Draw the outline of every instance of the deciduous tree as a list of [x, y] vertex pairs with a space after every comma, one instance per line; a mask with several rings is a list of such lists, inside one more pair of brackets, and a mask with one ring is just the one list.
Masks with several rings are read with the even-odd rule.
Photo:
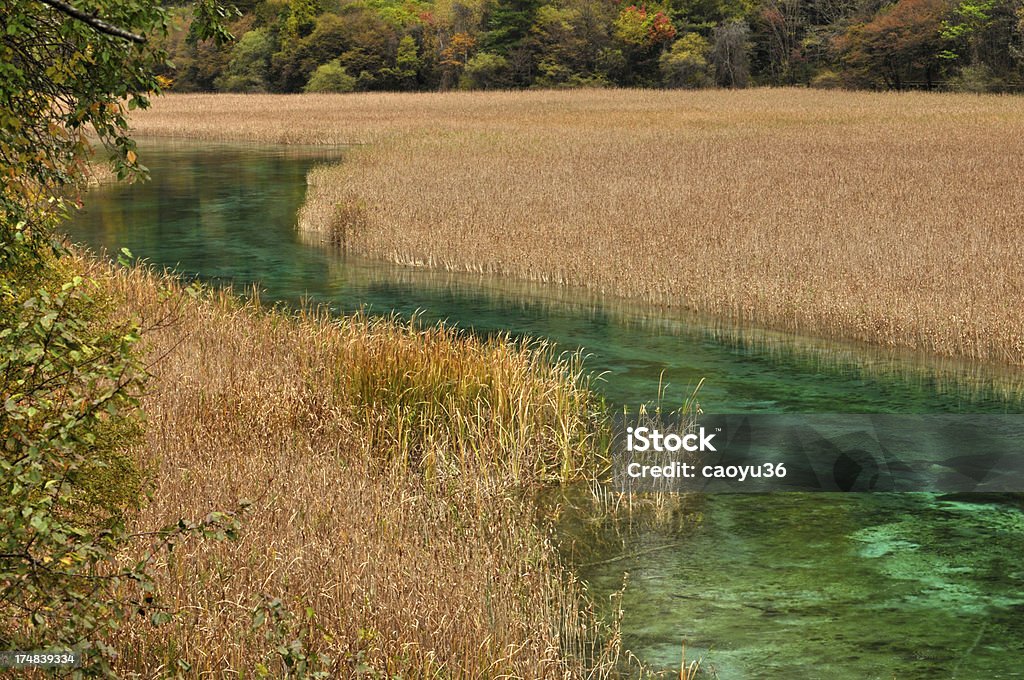
[[748, 39], [750, 34], [749, 26], [744, 20], [734, 20], [716, 27], [713, 33], [713, 41], [711, 53], [711, 60], [715, 67], [717, 83], [725, 87], [746, 87], [749, 81], [750, 72]]
[[711, 67], [707, 59], [711, 44], [702, 36], [696, 33], [687, 33], [673, 43], [672, 48], [660, 57], [660, 67], [664, 84], [668, 87], [685, 88], [707, 87], [713, 83]]
[[[81, 673], [110, 673], [113, 651], [106, 642], [109, 633], [139, 611], [158, 622], [167, 615], [146, 602], [148, 559], [125, 568], [115, 561], [129, 540], [124, 517], [139, 489], [132, 486], [132, 464], [124, 449], [138, 430], [134, 402], [144, 374], [133, 349], [139, 337], [136, 325], [107, 318], [96, 304], [95, 288], [69, 265], [54, 231], [90, 157], [89, 130], [113, 154], [118, 176], [145, 173], [127, 129], [127, 111], [145, 106], [162, 85], [154, 72], [166, 55], [148, 39], [166, 27], [164, 9], [149, 0], [82, 0], [73, 6], [58, 0], [0, 0], [0, 175], [4, 176], [0, 197], [0, 646], [5, 649], [73, 648], [87, 656]], [[194, 39], [227, 39], [225, 10], [205, 0], [195, 5]], [[210, 528], [211, 523], [182, 524], [181, 529]], [[157, 535], [166, 539], [176, 531], [168, 528]]]
[[936, 85], [943, 64], [939, 56], [948, 44], [942, 33], [943, 20], [950, 8], [948, 0], [900, 0], [893, 5], [883, 8], [869, 22], [856, 24], [836, 40], [836, 46], [854, 84], [871, 87], [883, 86], [892, 89], [920, 86], [930, 89]]

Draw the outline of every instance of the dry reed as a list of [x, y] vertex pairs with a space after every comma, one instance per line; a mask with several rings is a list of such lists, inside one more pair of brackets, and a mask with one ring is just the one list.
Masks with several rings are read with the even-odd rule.
[[322, 144], [364, 144], [339, 164], [313, 170], [301, 225], [356, 253], [407, 263], [587, 286], [603, 293], [703, 311], [735, 320], [934, 353], [1024, 364], [1024, 248], [1020, 234], [1024, 202], [1024, 110], [1018, 97], [909, 93], [857, 93], [784, 89], [772, 90], [679, 92], [625, 91], [267, 96], [170, 96], [132, 120], [140, 135], [199, 139]]
[[94, 162], [87, 165], [85, 171], [85, 186], [93, 188], [114, 184], [118, 181], [116, 174], [108, 164]]
[[[592, 440], [600, 414], [575, 359], [553, 360], [547, 347], [476, 339], [449, 331], [357, 316], [338, 320], [316, 313], [266, 312], [221, 290], [195, 300], [155, 275], [139, 270], [115, 273], [92, 262], [91, 273], [121, 306], [121, 312], [141, 319], [153, 376], [142, 402], [149, 423], [137, 456], [155, 471], [152, 498], [133, 523], [141, 530], [231, 507], [244, 497], [254, 501], [238, 542], [186, 541], [157, 563], [158, 593], [175, 614], [171, 622], [154, 628], [144, 618], [117, 633], [121, 672], [128, 677], [286, 677], [280, 646], [300, 639], [304, 653], [329, 654], [328, 677], [606, 677], [618, 663], [618, 634], [599, 625], [576, 579], [563, 567], [545, 530], [538, 526], [532, 492], [543, 480], [587, 478], [601, 462], [599, 442]], [[277, 597], [283, 617], [254, 629], [254, 612]]]

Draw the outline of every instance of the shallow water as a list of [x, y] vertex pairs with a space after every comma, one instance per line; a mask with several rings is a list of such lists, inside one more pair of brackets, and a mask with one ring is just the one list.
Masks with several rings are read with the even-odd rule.
[[[595, 385], [615, 404], [651, 403], [662, 390], [666, 404], [679, 404], [703, 377], [700, 401], [706, 411], [720, 413], [779, 412], [1022, 413], [1024, 377], [1013, 371], [724, 324], [699, 316], [606, 299], [581, 290], [505, 281], [492, 277], [427, 271], [353, 258], [303, 243], [294, 228], [309, 166], [343, 152], [258, 147], [143, 144], [143, 159], [155, 178], [149, 184], [94, 190], [68, 230], [75, 240], [114, 252], [126, 246], [137, 256], [216, 283], [260, 284], [263, 299], [293, 303], [309, 298], [342, 312], [365, 308], [374, 313], [418, 314], [426, 322], [443, 320], [481, 334], [504, 332], [549, 338], [565, 350], [583, 349], [589, 369], [603, 376]], [[657, 531], [630, 536], [625, 551], [645, 554], [582, 569], [599, 600], [621, 586], [624, 570], [631, 574], [623, 601], [625, 643], [652, 665], [678, 666], [681, 640], [724, 678], [1024, 678], [1024, 519], [1018, 505], [944, 500], [928, 494], [844, 494], [713, 495], [704, 502], [702, 520], [669, 548], [645, 552], [667, 542]]]
[[[705, 523], [680, 541], [677, 549], [656, 551], [615, 564], [615, 569], [583, 570], [595, 593], [611, 592], [622, 585], [622, 571], [631, 573], [623, 599], [625, 640], [644, 660], [655, 665], [678, 666], [681, 640], [686, 639], [689, 659], [703, 655], [723, 678], [1011, 678], [1024, 677], [1020, 662], [1024, 657], [1024, 567], [1019, 560], [1024, 520], [1019, 508], [938, 500], [927, 494], [856, 495], [780, 494], [770, 497], [754, 495], [709, 496], [704, 504]], [[641, 535], [628, 548], [642, 553], [644, 545], [665, 540]]]

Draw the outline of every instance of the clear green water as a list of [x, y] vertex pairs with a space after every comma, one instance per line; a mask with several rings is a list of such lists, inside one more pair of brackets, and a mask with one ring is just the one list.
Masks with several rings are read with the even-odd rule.
[[[143, 185], [93, 191], [68, 230], [76, 241], [115, 252], [126, 245], [136, 256], [212, 282], [243, 286], [258, 281], [265, 299], [293, 303], [308, 297], [342, 312], [366, 307], [372, 313], [409, 315], [417, 311], [425, 321], [444, 320], [480, 334], [501, 332], [550, 338], [565, 350], [584, 349], [590, 369], [604, 376], [596, 385], [615, 403], [632, 404], [654, 401], [661, 386], [668, 404], [680, 403], [702, 377], [701, 403], [708, 412], [1022, 412], [1024, 376], [1010, 371], [721, 324], [705, 318], [596, 297], [584, 291], [400, 267], [340, 255], [303, 243], [294, 229], [308, 168], [337, 154], [255, 147], [162, 144], [143, 146], [154, 180]], [[702, 520], [677, 537], [653, 531], [628, 536], [623, 550], [645, 554], [581, 569], [598, 600], [620, 587], [624, 570], [631, 573], [623, 601], [625, 643], [655, 667], [677, 665], [682, 639], [724, 678], [1024, 678], [1024, 516], [1016, 502], [950, 501], [923, 494], [710, 496], [702, 506]]]

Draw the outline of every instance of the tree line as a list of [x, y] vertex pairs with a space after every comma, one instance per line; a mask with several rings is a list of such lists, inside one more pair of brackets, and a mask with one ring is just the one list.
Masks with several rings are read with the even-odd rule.
[[163, 75], [176, 91], [276, 92], [427, 91], [435, 90], [628, 86], [681, 88], [786, 85], [880, 89], [949, 89], [965, 91], [1014, 91], [1020, 89], [1024, 72], [1024, 0], [590, 0], [239, 0], [231, 29], [239, 39], [228, 47], [195, 37], [188, 8], [172, 9], [172, 23], [166, 46], [175, 68], [166, 67]]

